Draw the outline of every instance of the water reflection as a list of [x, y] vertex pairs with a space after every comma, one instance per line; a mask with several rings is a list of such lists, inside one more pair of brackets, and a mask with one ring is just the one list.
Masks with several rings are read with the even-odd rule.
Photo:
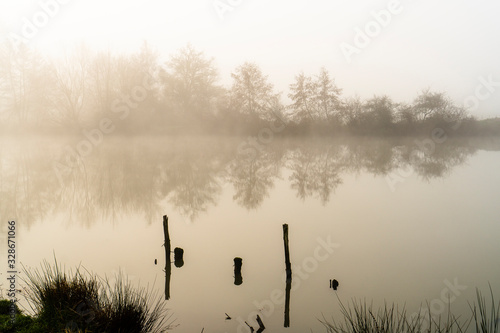
[[414, 140], [398, 141], [369, 139], [347, 140], [302, 140], [276, 141], [264, 147], [254, 159], [237, 156], [238, 139], [173, 139], [158, 138], [139, 140], [111, 140], [98, 147], [87, 157], [61, 172], [54, 168], [54, 163], [63, 150], [58, 143], [15, 143], [3, 141], [1, 145], [0, 178], [0, 191], [2, 198], [0, 205], [1, 220], [16, 217], [30, 223], [41, 220], [50, 213], [64, 213], [68, 222], [77, 221], [88, 226], [100, 219], [116, 220], [127, 214], [140, 213], [149, 223], [164, 212], [164, 203], [169, 202], [190, 220], [195, 220], [212, 206], [216, 205], [223, 190], [233, 191], [233, 198], [236, 203], [249, 210], [260, 207], [277, 181], [285, 173], [291, 189], [299, 199], [315, 198], [324, 204], [329, 202], [345, 176], [365, 172], [377, 175], [388, 175], [398, 170], [413, 174], [424, 180], [446, 176], [456, 167], [462, 164], [479, 149], [500, 150], [500, 140], [452, 141], [436, 145], [432, 148], [419, 148]]
[[165, 250], [165, 300], [169, 300], [170, 298], [170, 291], [171, 271], [171, 250], [170, 252], [171, 247], [170, 238], [168, 228], [168, 218], [165, 214], [163, 217], [164, 243], [163, 245]]
[[[235, 160], [231, 165], [228, 180], [233, 186], [235, 190], [233, 198], [239, 204], [249, 209], [254, 209], [259, 207], [268, 195], [269, 191], [274, 186], [274, 180], [278, 177], [279, 169], [278, 164], [273, 163], [274, 161], [265, 154], [262, 154], [260, 158], [248, 160], [243, 158]], [[279, 160], [274, 162], [280, 162]]]
[[283, 239], [284, 243], [285, 265], [286, 276], [285, 299], [284, 322], [284, 327], [290, 327], [290, 296], [291, 292], [292, 272], [290, 259], [289, 248], [288, 228], [288, 224], [283, 224]]
[[313, 196], [317, 197], [325, 205], [330, 199], [331, 193], [343, 182], [339, 174], [345, 170], [345, 165], [343, 153], [346, 150], [341, 146], [333, 146], [324, 150], [317, 147], [312, 147], [312, 149], [304, 148], [300, 148], [291, 152], [289, 160], [289, 169], [293, 172], [289, 179], [291, 183], [291, 188], [297, 193], [297, 197], [303, 200], [308, 197]]

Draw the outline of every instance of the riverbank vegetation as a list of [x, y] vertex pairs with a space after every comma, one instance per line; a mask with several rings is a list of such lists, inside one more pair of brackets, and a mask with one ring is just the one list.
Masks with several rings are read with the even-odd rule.
[[15, 320], [11, 315], [11, 302], [7, 300], [0, 300], [0, 332], [7, 333], [52, 333], [107, 332], [141, 333], [152, 332], [165, 332], [172, 327], [168, 322], [171, 318], [166, 309], [166, 303], [154, 293], [144, 288], [134, 288], [123, 274], [118, 274], [114, 283], [79, 268], [73, 273], [64, 271], [56, 262], [53, 266], [45, 261], [39, 269], [24, 269], [25, 277], [23, 281], [26, 286], [24, 291], [34, 316], [21, 313], [16, 304], [15, 309]]
[[0, 128], [2, 132], [61, 133], [78, 133], [97, 129], [106, 134], [223, 134], [240, 135], [254, 134], [264, 127], [279, 128], [282, 135], [365, 135], [388, 136], [431, 135], [435, 130], [448, 136], [500, 135], [500, 119], [477, 120], [470, 113], [469, 103], [455, 103], [445, 93], [426, 89], [417, 93], [413, 100], [397, 103], [388, 95], [379, 95], [366, 99], [343, 95], [332, 74], [324, 67], [311, 74], [297, 73], [288, 88], [288, 92], [278, 92], [256, 63], [246, 62], [234, 69], [231, 75], [232, 81], [229, 86], [221, 85], [218, 71], [212, 59], [189, 45], [170, 56], [169, 60], [163, 61], [158, 53], [145, 44], [138, 52], [130, 54], [116, 54], [112, 52], [94, 52], [83, 46], [62, 57], [47, 57], [25, 46], [6, 43], [0, 46]]
[[[0, 300], [0, 331], [4, 333], [68, 333], [91, 332], [125, 332], [129, 333], [164, 332], [173, 327], [165, 323], [171, 318], [166, 315], [165, 304], [161, 299], [155, 299], [153, 307], [148, 307], [148, 301], [152, 300], [151, 294], [142, 289], [134, 291], [124, 276], [120, 275], [114, 287], [94, 275], [82, 274], [78, 271], [71, 275], [64, 272], [56, 265], [52, 267], [48, 263], [44, 263], [41, 273], [37, 271], [28, 272], [27, 284], [28, 298], [35, 311], [35, 316], [23, 314], [15, 304], [15, 321], [11, 315], [11, 304], [9, 300]], [[476, 301], [470, 305], [470, 316], [462, 317], [454, 315], [450, 309], [443, 315], [434, 315], [428, 306], [428, 313], [419, 312], [409, 315], [404, 307], [400, 309], [394, 304], [375, 309], [364, 302], [353, 301], [351, 305], [345, 306], [339, 298], [342, 321], [329, 320], [324, 317], [321, 321], [329, 333], [401, 333], [426, 332], [430, 333], [453, 332], [496, 333], [500, 332], [500, 302], [496, 303], [494, 294], [490, 286], [490, 295], [486, 297], [476, 289]]]
[[324, 325], [328, 333], [418, 333], [422, 332], [435, 333], [469, 332], [473, 333], [500, 333], [500, 301], [496, 305], [493, 292], [490, 286], [489, 300], [476, 288], [476, 301], [470, 305], [471, 312], [470, 316], [464, 318], [454, 315], [449, 306], [445, 315], [436, 315], [430, 310], [431, 306], [427, 303], [427, 312], [408, 314], [405, 308], [399, 308], [394, 304], [385, 306], [379, 309], [375, 309], [364, 302], [353, 301], [350, 306], [346, 306], [339, 300], [343, 321], [328, 320], [324, 318], [321, 321]]

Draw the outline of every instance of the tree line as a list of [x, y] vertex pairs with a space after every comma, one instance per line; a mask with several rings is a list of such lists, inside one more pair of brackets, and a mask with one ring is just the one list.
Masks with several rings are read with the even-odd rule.
[[[316, 75], [297, 74], [289, 86], [288, 103], [283, 102], [283, 94], [278, 92], [256, 63], [246, 62], [234, 69], [231, 75], [232, 82], [229, 88], [220, 84], [218, 71], [214, 64], [214, 59], [188, 45], [169, 57], [168, 61], [160, 62], [160, 55], [145, 43], [138, 52], [127, 54], [115, 54], [110, 51], [93, 52], [83, 44], [68, 55], [49, 58], [25, 46], [18, 48], [6, 41], [0, 49], [0, 123], [4, 128], [23, 127], [35, 131], [79, 131], [97, 126], [102, 119], [113, 121], [117, 133], [131, 134], [138, 133], [166, 134], [194, 133], [243, 134], [252, 133], [277, 119], [286, 124], [285, 134], [302, 134], [407, 135], [422, 134], [438, 127], [450, 134], [476, 134], [485, 128], [461, 106], [457, 106], [445, 93], [423, 90], [410, 103], [396, 103], [386, 94], [362, 100], [358, 97], [345, 97], [326, 68], [320, 68]], [[492, 133], [499, 129], [494, 125]]]

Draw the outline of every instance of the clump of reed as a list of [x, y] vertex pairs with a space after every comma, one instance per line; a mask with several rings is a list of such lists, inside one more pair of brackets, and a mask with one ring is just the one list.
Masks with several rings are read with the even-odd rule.
[[471, 308], [473, 314], [472, 314], [475, 324], [475, 328], [477, 333], [500, 333], [500, 300], [495, 306], [494, 294], [490, 285], [490, 290], [491, 304], [488, 310], [485, 298], [477, 288], [476, 291], [476, 302]]
[[500, 302], [495, 304], [493, 292], [490, 285], [490, 290], [491, 304], [487, 304], [485, 297], [476, 288], [476, 302], [470, 306], [472, 313], [470, 317], [464, 320], [460, 320], [460, 317], [453, 315], [449, 306], [446, 316], [433, 317], [429, 307], [429, 313], [418, 313], [409, 317], [404, 307], [400, 310], [395, 304], [389, 305], [385, 304], [382, 308], [374, 310], [372, 305], [367, 305], [366, 301], [360, 302], [353, 301], [352, 304], [346, 307], [339, 299], [340, 310], [343, 318], [343, 321], [327, 320], [323, 317], [321, 321], [326, 328], [327, 333], [456, 333], [500, 333]]
[[128, 279], [120, 272], [116, 277], [116, 282], [112, 285], [107, 278], [101, 278], [80, 267], [73, 273], [64, 271], [55, 261], [54, 266], [44, 260], [40, 269], [24, 269], [25, 275], [23, 281], [26, 286], [26, 296], [37, 323], [47, 333], [57, 332], [72, 333], [89, 332], [130, 333], [165, 332], [173, 326], [167, 322], [172, 317], [167, 314], [166, 304], [159, 295], [144, 288], [134, 288]]

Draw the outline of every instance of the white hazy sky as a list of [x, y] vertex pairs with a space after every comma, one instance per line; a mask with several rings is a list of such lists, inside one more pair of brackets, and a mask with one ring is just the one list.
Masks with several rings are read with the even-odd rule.
[[[479, 91], [478, 108], [470, 111], [479, 118], [500, 116], [500, 83], [481, 88], [481, 79], [500, 82], [500, 19], [500, 2], [491, 0], [315, 0], [301, 1], [287, 0], [145, 0], [141, 1], [117, 0], [50, 0], [28, 1], [0, 0], [0, 31], [2, 38], [14, 34], [22, 36], [28, 21], [41, 25], [28, 40], [30, 44], [44, 52], [59, 52], [83, 41], [96, 48], [108, 48], [118, 51], [137, 51], [145, 39], [162, 54], [167, 56], [189, 43], [209, 56], [214, 57], [221, 74], [222, 83], [229, 84], [231, 70], [246, 61], [256, 62], [274, 85], [286, 97], [288, 86], [300, 71], [313, 75], [323, 66], [328, 69], [345, 96], [371, 97], [376, 94], [387, 94], [397, 102], [410, 101], [424, 88], [446, 92], [459, 104]], [[399, 4], [397, 13], [391, 15], [390, 22], [371, 38], [368, 45], [359, 49], [359, 54], [353, 54], [349, 63], [341, 50], [341, 43], [348, 43], [355, 47], [356, 30], [377, 24], [372, 13], [387, 9], [391, 3]], [[232, 10], [224, 12], [222, 19], [214, 7], [215, 3], [230, 6]], [[51, 16], [44, 14], [43, 7], [50, 12]]]

